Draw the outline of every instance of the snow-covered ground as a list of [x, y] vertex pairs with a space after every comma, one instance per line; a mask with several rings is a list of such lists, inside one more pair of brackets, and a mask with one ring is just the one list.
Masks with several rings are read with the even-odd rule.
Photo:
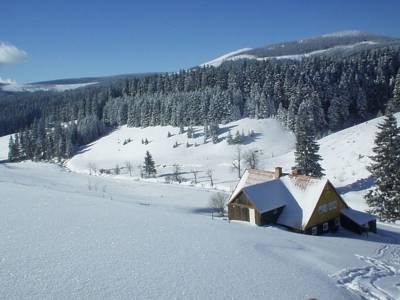
[[[370, 172], [366, 168], [371, 162], [369, 156], [373, 155], [374, 140], [377, 130], [377, 125], [383, 122], [383, 116], [369, 121], [329, 135], [319, 140], [320, 148], [320, 154], [323, 158], [322, 165], [328, 178], [337, 188], [347, 202], [354, 208], [364, 210], [368, 208], [363, 198], [366, 193], [373, 183]], [[264, 161], [263, 169], [271, 169], [275, 166], [282, 166], [284, 170], [289, 172], [294, 163], [294, 153], [293, 151], [283, 155]], [[399, 125], [400, 123], [400, 112], [396, 116]]]
[[[241, 147], [243, 153], [251, 149], [258, 150], [260, 157], [259, 169], [272, 170], [277, 166], [282, 166], [285, 172], [289, 172], [294, 164], [294, 155], [295, 139], [293, 134], [283, 129], [275, 119], [258, 120], [244, 119], [221, 126], [221, 141], [217, 144], [208, 143], [203, 145], [203, 130], [200, 126], [195, 128], [197, 137], [193, 139], [188, 139], [186, 134], [179, 134], [179, 129], [168, 126], [162, 127], [134, 128], [122, 127], [95, 142], [84, 149], [66, 164], [69, 169], [82, 173], [89, 173], [89, 164], [94, 164], [98, 168], [113, 168], [117, 165], [124, 166], [124, 161], [129, 161], [136, 167], [133, 176], [139, 178], [139, 166], [143, 164], [145, 151], [149, 150], [155, 160], [160, 177], [155, 180], [163, 182], [166, 175], [170, 174], [173, 169], [172, 164], [181, 164], [182, 174], [189, 182], [193, 180], [192, 170], [198, 170], [200, 179], [198, 186], [209, 187], [210, 183], [206, 175], [208, 169], [214, 169], [214, 181], [217, 188], [228, 191], [232, 190], [238, 181], [237, 174], [231, 167], [236, 150], [236, 145], [228, 145], [225, 139], [229, 128], [233, 135], [237, 131], [247, 134], [250, 130], [254, 130], [254, 137], [247, 137]], [[320, 153], [323, 159], [322, 165], [328, 178], [338, 189], [348, 203], [354, 208], [364, 210], [368, 209], [362, 197], [372, 185], [372, 179], [366, 168], [369, 164], [378, 124], [383, 122], [383, 116], [335, 133], [320, 139]], [[142, 144], [141, 140], [146, 138], [151, 142], [147, 145]], [[123, 145], [123, 141], [129, 138], [133, 139], [130, 143]], [[168, 131], [175, 135], [167, 139]], [[175, 142], [181, 144], [176, 148], [172, 148]], [[122, 169], [122, 176], [126, 176], [127, 171]], [[188, 140], [191, 146], [185, 147]], [[395, 115], [400, 121], [400, 114]]]
[[379, 234], [360, 236], [344, 231], [333, 235], [315, 236], [297, 234], [273, 227], [257, 227], [211, 218], [207, 210], [207, 202], [213, 191], [195, 188], [73, 173], [54, 165], [27, 162], [14, 164], [0, 164], [0, 298], [5, 299], [233, 299], [398, 299], [400, 295], [398, 286], [400, 267], [399, 233], [397, 228], [379, 225]]
[[[235, 186], [238, 179], [237, 172], [233, 172], [231, 167], [234, 154], [237, 148], [235, 145], [228, 145], [225, 139], [230, 128], [233, 137], [237, 130], [247, 135], [251, 129], [255, 132], [253, 137], [247, 136], [241, 148], [243, 153], [251, 149], [259, 151], [261, 160], [265, 160], [275, 155], [285, 153], [292, 150], [295, 144], [295, 138], [293, 134], [287, 131], [274, 119], [259, 120], [249, 119], [245, 119], [220, 126], [220, 142], [214, 145], [210, 140], [207, 144], [203, 144], [203, 127], [195, 127], [195, 138], [188, 139], [186, 133], [179, 135], [179, 128], [168, 126], [161, 126], [142, 128], [130, 128], [123, 126], [104, 137], [89, 145], [67, 162], [66, 166], [73, 171], [83, 173], [89, 173], [89, 164], [95, 164], [98, 170], [102, 168], [109, 169], [114, 168], [117, 164], [123, 168], [126, 161], [130, 161], [134, 167], [134, 176], [139, 177], [140, 167], [143, 163], [146, 150], [152, 154], [156, 164], [159, 177], [157, 180], [164, 182], [164, 177], [172, 172], [174, 163], [181, 165], [182, 176], [190, 180], [194, 180], [190, 170], [199, 170], [199, 186], [209, 187], [210, 182], [206, 175], [206, 171], [211, 168], [214, 172], [214, 181], [217, 187], [228, 191]], [[142, 139], [148, 139], [149, 145], [142, 144]], [[130, 143], [123, 145], [125, 139], [133, 139]], [[174, 135], [169, 138], [166, 136], [169, 132]], [[174, 149], [173, 145], [178, 142], [179, 146]], [[123, 174], [127, 175], [127, 170], [122, 170]], [[188, 141], [191, 147], [185, 146]]]

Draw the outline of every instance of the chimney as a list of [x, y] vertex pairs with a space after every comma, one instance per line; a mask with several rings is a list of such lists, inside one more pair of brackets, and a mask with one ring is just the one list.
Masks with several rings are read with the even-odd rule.
[[282, 175], [282, 168], [280, 167], [275, 167], [275, 172], [274, 177], [276, 178], [280, 178]]

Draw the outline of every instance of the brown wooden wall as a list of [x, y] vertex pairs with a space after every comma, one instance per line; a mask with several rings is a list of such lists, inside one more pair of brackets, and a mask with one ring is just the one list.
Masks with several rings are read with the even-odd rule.
[[[328, 182], [324, 189], [309, 221], [307, 225], [305, 226], [304, 231], [314, 226], [328, 221], [340, 216], [341, 209], [347, 207], [346, 203], [343, 200], [337, 192], [331, 183], [328, 180]], [[331, 202], [332, 201], [336, 201], [336, 209], [321, 214], [319, 211], [319, 207], [324, 204]]]
[[253, 203], [249, 200], [243, 192], [241, 192], [235, 199], [228, 204], [228, 216], [230, 220], [236, 220], [245, 221], [249, 222], [249, 208], [253, 208], [255, 211], [255, 221], [257, 225], [259, 225], [260, 215], [258, 211], [255, 207]]

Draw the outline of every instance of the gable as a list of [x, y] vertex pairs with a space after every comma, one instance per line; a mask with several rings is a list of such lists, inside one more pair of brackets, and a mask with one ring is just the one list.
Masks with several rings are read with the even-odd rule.
[[255, 206], [248, 197], [247, 195], [242, 192], [241, 192], [233, 199], [232, 199], [230, 203], [233, 204], [242, 205], [248, 207], [255, 207]]
[[304, 230], [318, 224], [322, 223], [340, 216], [341, 209], [349, 207], [347, 205], [331, 183], [328, 180], [316, 204], [312, 214], [310, 218], [304, 228]]
[[244, 188], [248, 186], [254, 185], [272, 180], [274, 179], [274, 172], [266, 171], [251, 169], [247, 169], [244, 173], [231, 194], [228, 203], [229, 203], [234, 200]]
[[278, 220], [279, 223], [283, 225], [303, 230], [309, 221], [311, 217], [322, 192], [328, 181], [327, 179], [323, 179], [301, 176], [285, 176], [280, 178], [280, 180], [286, 187], [294, 199], [291, 203], [287, 205]]

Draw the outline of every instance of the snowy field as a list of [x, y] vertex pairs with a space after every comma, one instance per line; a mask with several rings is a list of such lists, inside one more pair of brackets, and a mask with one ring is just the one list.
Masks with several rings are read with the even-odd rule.
[[207, 212], [207, 203], [212, 192], [204, 189], [79, 174], [75, 174], [54, 165], [25, 162], [16, 164], [0, 164], [0, 299], [250, 299], [399, 299], [400, 292], [398, 288], [400, 265], [399, 233], [397, 228], [379, 225], [379, 234], [370, 234], [368, 238], [341, 231], [335, 235], [313, 236], [291, 233], [275, 227], [260, 227], [214, 219]]
[[[236, 145], [228, 145], [225, 139], [229, 128], [233, 136], [237, 130], [247, 135], [250, 130], [254, 130], [254, 136], [245, 138], [244, 143], [241, 147], [243, 153], [250, 150], [258, 150], [260, 160], [259, 169], [272, 170], [277, 166], [282, 166], [285, 172], [289, 172], [294, 164], [294, 155], [295, 139], [293, 134], [282, 128], [277, 120], [271, 119], [262, 120], [244, 119], [221, 126], [220, 140], [219, 144], [203, 143], [203, 127], [195, 127], [195, 134], [196, 138], [188, 139], [186, 133], [179, 135], [179, 129], [169, 126], [162, 127], [134, 128], [122, 127], [86, 147], [66, 164], [68, 168], [76, 172], [89, 173], [89, 164], [94, 164], [98, 168], [114, 168], [117, 164], [122, 168], [127, 160], [134, 165], [133, 177], [139, 179], [139, 166], [143, 164], [146, 149], [150, 151], [157, 165], [158, 177], [155, 181], [165, 182], [165, 176], [171, 173], [173, 169], [172, 165], [177, 164], [181, 165], [182, 176], [187, 179], [186, 184], [190, 184], [193, 179], [192, 170], [199, 170], [199, 182], [196, 186], [205, 187], [210, 187], [210, 182], [206, 175], [206, 171], [211, 168], [214, 172], [214, 182], [216, 187], [229, 192], [234, 188], [238, 180], [237, 174], [231, 167], [236, 150]], [[372, 180], [366, 168], [370, 163], [377, 124], [384, 122], [382, 117], [349, 128], [327, 136], [319, 140], [320, 146], [320, 153], [323, 159], [322, 165], [329, 180], [337, 187], [344, 198], [354, 208], [364, 210], [368, 209], [362, 197], [372, 185]], [[141, 140], [146, 138], [151, 142], [147, 145], [142, 144]], [[124, 146], [123, 141], [129, 138], [133, 140]], [[120, 176], [127, 176], [127, 171], [123, 169]], [[172, 148], [176, 141], [180, 145], [176, 148]], [[173, 137], [167, 138], [168, 131], [172, 133]], [[191, 147], [185, 147], [188, 140]], [[395, 115], [400, 121], [400, 114]]]
[[[274, 119], [255, 120], [251, 119], [245, 119], [220, 126], [220, 142], [214, 145], [210, 140], [205, 145], [203, 127], [194, 127], [194, 138], [188, 139], [186, 133], [179, 134], [179, 128], [170, 126], [160, 126], [143, 128], [131, 128], [124, 126], [89, 145], [67, 162], [66, 166], [72, 171], [89, 174], [89, 164], [95, 164], [97, 168], [111, 169], [118, 165], [123, 168], [126, 161], [130, 161], [134, 167], [133, 176], [139, 178], [140, 169], [143, 164], [145, 153], [148, 149], [154, 158], [159, 176], [158, 181], [165, 182], [165, 176], [172, 173], [174, 164], [180, 164], [183, 177], [187, 179], [189, 184], [193, 179], [192, 170], [199, 170], [199, 186], [210, 187], [210, 182], [206, 175], [207, 169], [212, 169], [214, 174], [214, 183], [218, 188], [230, 191], [236, 184], [238, 179], [237, 172], [232, 171], [232, 160], [237, 147], [233, 145], [228, 145], [226, 140], [229, 130], [234, 137], [237, 130], [246, 136], [241, 147], [243, 153], [250, 150], [257, 150], [260, 155], [260, 159], [265, 160], [275, 155], [286, 153], [292, 150], [295, 144], [295, 138], [292, 133], [282, 128], [280, 124]], [[133, 141], [123, 146], [123, 142], [129, 138]], [[254, 137], [247, 136], [250, 130], [254, 131]], [[149, 145], [142, 144], [142, 140], [148, 139]], [[122, 169], [121, 174], [127, 176], [127, 170]], [[176, 142], [180, 145], [176, 148], [172, 147]], [[172, 135], [169, 139], [167, 136], [169, 131]], [[188, 141], [190, 146], [186, 147]]]

